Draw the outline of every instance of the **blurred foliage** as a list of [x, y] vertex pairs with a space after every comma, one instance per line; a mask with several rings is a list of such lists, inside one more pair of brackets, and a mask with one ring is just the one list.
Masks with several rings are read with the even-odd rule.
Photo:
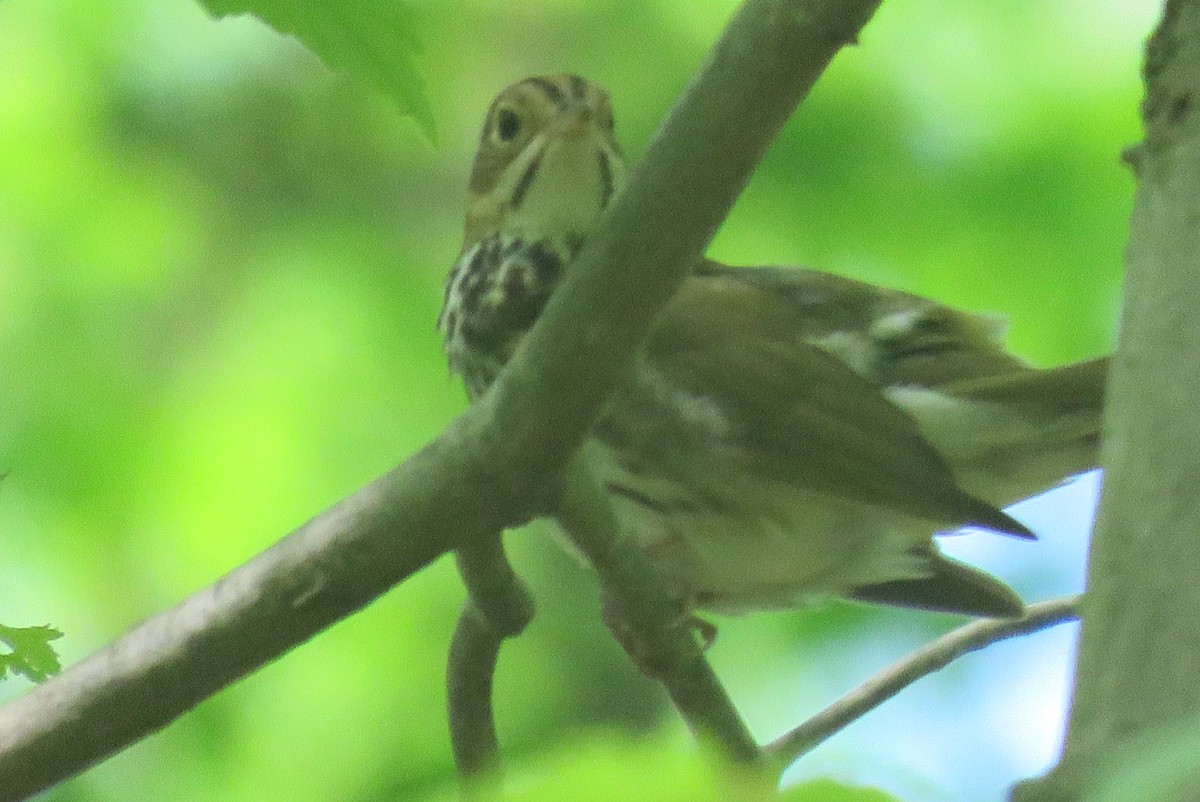
[[847, 786], [828, 780], [816, 780], [791, 787], [782, 795], [784, 802], [893, 802], [893, 797], [878, 790]]
[[[829, 780], [820, 780], [798, 785], [780, 795], [749, 775], [719, 763], [713, 755], [703, 754], [673, 738], [626, 738], [617, 733], [600, 732], [553, 749], [517, 775], [508, 779], [509, 790], [493, 798], [507, 802], [558, 802], [580, 798], [592, 802], [730, 802], [895, 802], [894, 798], [878, 790], [852, 786]], [[449, 790], [429, 798], [426, 802], [451, 802], [459, 798], [456, 791]]]
[[[298, 524], [415, 451], [464, 407], [463, 391], [447, 376], [434, 326], [444, 274], [457, 250], [467, 171], [485, 106], [500, 87], [532, 73], [573, 70], [607, 84], [616, 102], [619, 136], [635, 158], [736, 4], [731, 0], [464, 1], [415, 3], [411, 27], [378, 35], [427, 43], [419, 64], [444, 141], [435, 153], [390, 101], [326, 68], [306, 49], [246, 16], [215, 21], [191, 0], [8, 0], [0, 5], [0, 466], [12, 472], [0, 489], [5, 621], [54, 620], [68, 664], [252, 556]], [[1004, 0], [984, 5], [920, 0], [885, 4], [858, 47], [842, 54], [773, 148], [711, 249], [727, 261], [805, 263], [931, 295], [955, 305], [1009, 315], [1014, 346], [1040, 364], [1105, 352], [1113, 343], [1123, 238], [1132, 185], [1117, 156], [1137, 135], [1139, 44], [1157, 8], [1150, 0]], [[52, 801], [420, 799], [453, 786], [442, 690], [444, 655], [463, 594], [445, 559], [361, 613], [192, 711], [177, 723], [47, 795]], [[673, 770], [636, 761], [630, 731], [683, 736], [656, 689], [629, 667], [600, 626], [592, 581], [535, 526], [512, 536], [517, 563], [540, 600], [537, 620], [504, 654], [497, 682], [498, 723], [505, 752], [519, 768], [538, 764], [548, 754], [580, 756], [563, 775], [598, 784], [602, 766], [634, 763], [652, 780]], [[711, 655], [757, 731], [770, 737], [927, 637], [959, 622], [955, 618], [832, 604], [812, 612], [724, 621]], [[957, 664], [929, 687], [935, 702], [880, 747], [912, 799], [936, 799], [986, 768], [954, 756], [985, 756], [998, 788], [1019, 765], [985, 698], [1028, 675], [1014, 671], [992, 681]], [[1038, 564], [1005, 577], [1035, 596], [1059, 569]], [[838, 766], [839, 780], [859, 783], [871, 758], [857, 745]], [[979, 718], [947, 718], [955, 698], [976, 693]]]
[[60, 659], [48, 642], [62, 637], [63, 633], [48, 626], [20, 627], [11, 627], [0, 625], [0, 641], [9, 648], [9, 653], [0, 653], [0, 681], [10, 674], [18, 674], [34, 682], [41, 682], [61, 670]]

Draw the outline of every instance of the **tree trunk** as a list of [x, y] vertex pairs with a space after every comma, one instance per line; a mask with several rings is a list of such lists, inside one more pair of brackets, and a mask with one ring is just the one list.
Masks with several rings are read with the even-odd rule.
[[[1113, 366], [1108, 401], [1105, 454], [1105, 485], [1092, 547], [1074, 696], [1064, 753], [1057, 768], [1044, 778], [1021, 784], [1012, 796], [1020, 802], [1065, 802], [1089, 798], [1130, 750], [1155, 732], [1200, 719], [1200, 361], [1200, 0], [1168, 0], [1160, 25], [1147, 44], [1144, 73], [1146, 94], [1142, 109], [1146, 141], [1128, 156], [1139, 179], [1130, 229], [1121, 340]], [[1193, 796], [1154, 796], [1167, 802]]]

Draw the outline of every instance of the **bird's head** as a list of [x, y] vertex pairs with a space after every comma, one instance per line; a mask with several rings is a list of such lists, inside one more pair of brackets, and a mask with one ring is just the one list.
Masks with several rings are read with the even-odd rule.
[[549, 237], [577, 245], [595, 229], [602, 215], [626, 181], [626, 166], [614, 136], [613, 112], [606, 90], [576, 75], [548, 75], [528, 78], [503, 90], [489, 107], [471, 175], [463, 251], [497, 231], [536, 238]]

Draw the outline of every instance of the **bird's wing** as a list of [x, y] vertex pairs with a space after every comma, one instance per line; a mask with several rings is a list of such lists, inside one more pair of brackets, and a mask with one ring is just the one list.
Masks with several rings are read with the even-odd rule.
[[1003, 319], [957, 310], [924, 297], [806, 268], [766, 267], [732, 268], [707, 259], [697, 270], [700, 275], [731, 280], [757, 288], [779, 299], [792, 314], [789, 326], [795, 337], [822, 348], [880, 387], [893, 386], [916, 386], [937, 388], [950, 383], [985, 378], [999, 374], [1037, 372], [1003, 348]]
[[946, 524], [974, 524], [1020, 536], [1033, 537], [1025, 527], [995, 508], [959, 489], [949, 467], [907, 414], [889, 402], [877, 388], [822, 350], [797, 341], [791, 330], [792, 311], [774, 295], [728, 277], [698, 275], [689, 279], [664, 312], [645, 350], [649, 366], [662, 374], [667, 384], [712, 404], [729, 423], [730, 450], [742, 455], [743, 469], [772, 480]]

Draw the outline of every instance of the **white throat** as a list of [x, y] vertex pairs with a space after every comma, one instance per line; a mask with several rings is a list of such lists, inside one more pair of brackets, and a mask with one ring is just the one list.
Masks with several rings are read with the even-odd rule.
[[505, 173], [500, 189], [503, 197], [513, 198], [532, 164], [537, 163], [533, 176], [527, 182], [515, 207], [508, 210], [504, 227], [510, 231], [524, 231], [538, 234], [586, 236], [595, 229], [607, 206], [625, 181], [625, 169], [622, 161], [598, 135], [590, 134], [575, 138], [535, 139]]

